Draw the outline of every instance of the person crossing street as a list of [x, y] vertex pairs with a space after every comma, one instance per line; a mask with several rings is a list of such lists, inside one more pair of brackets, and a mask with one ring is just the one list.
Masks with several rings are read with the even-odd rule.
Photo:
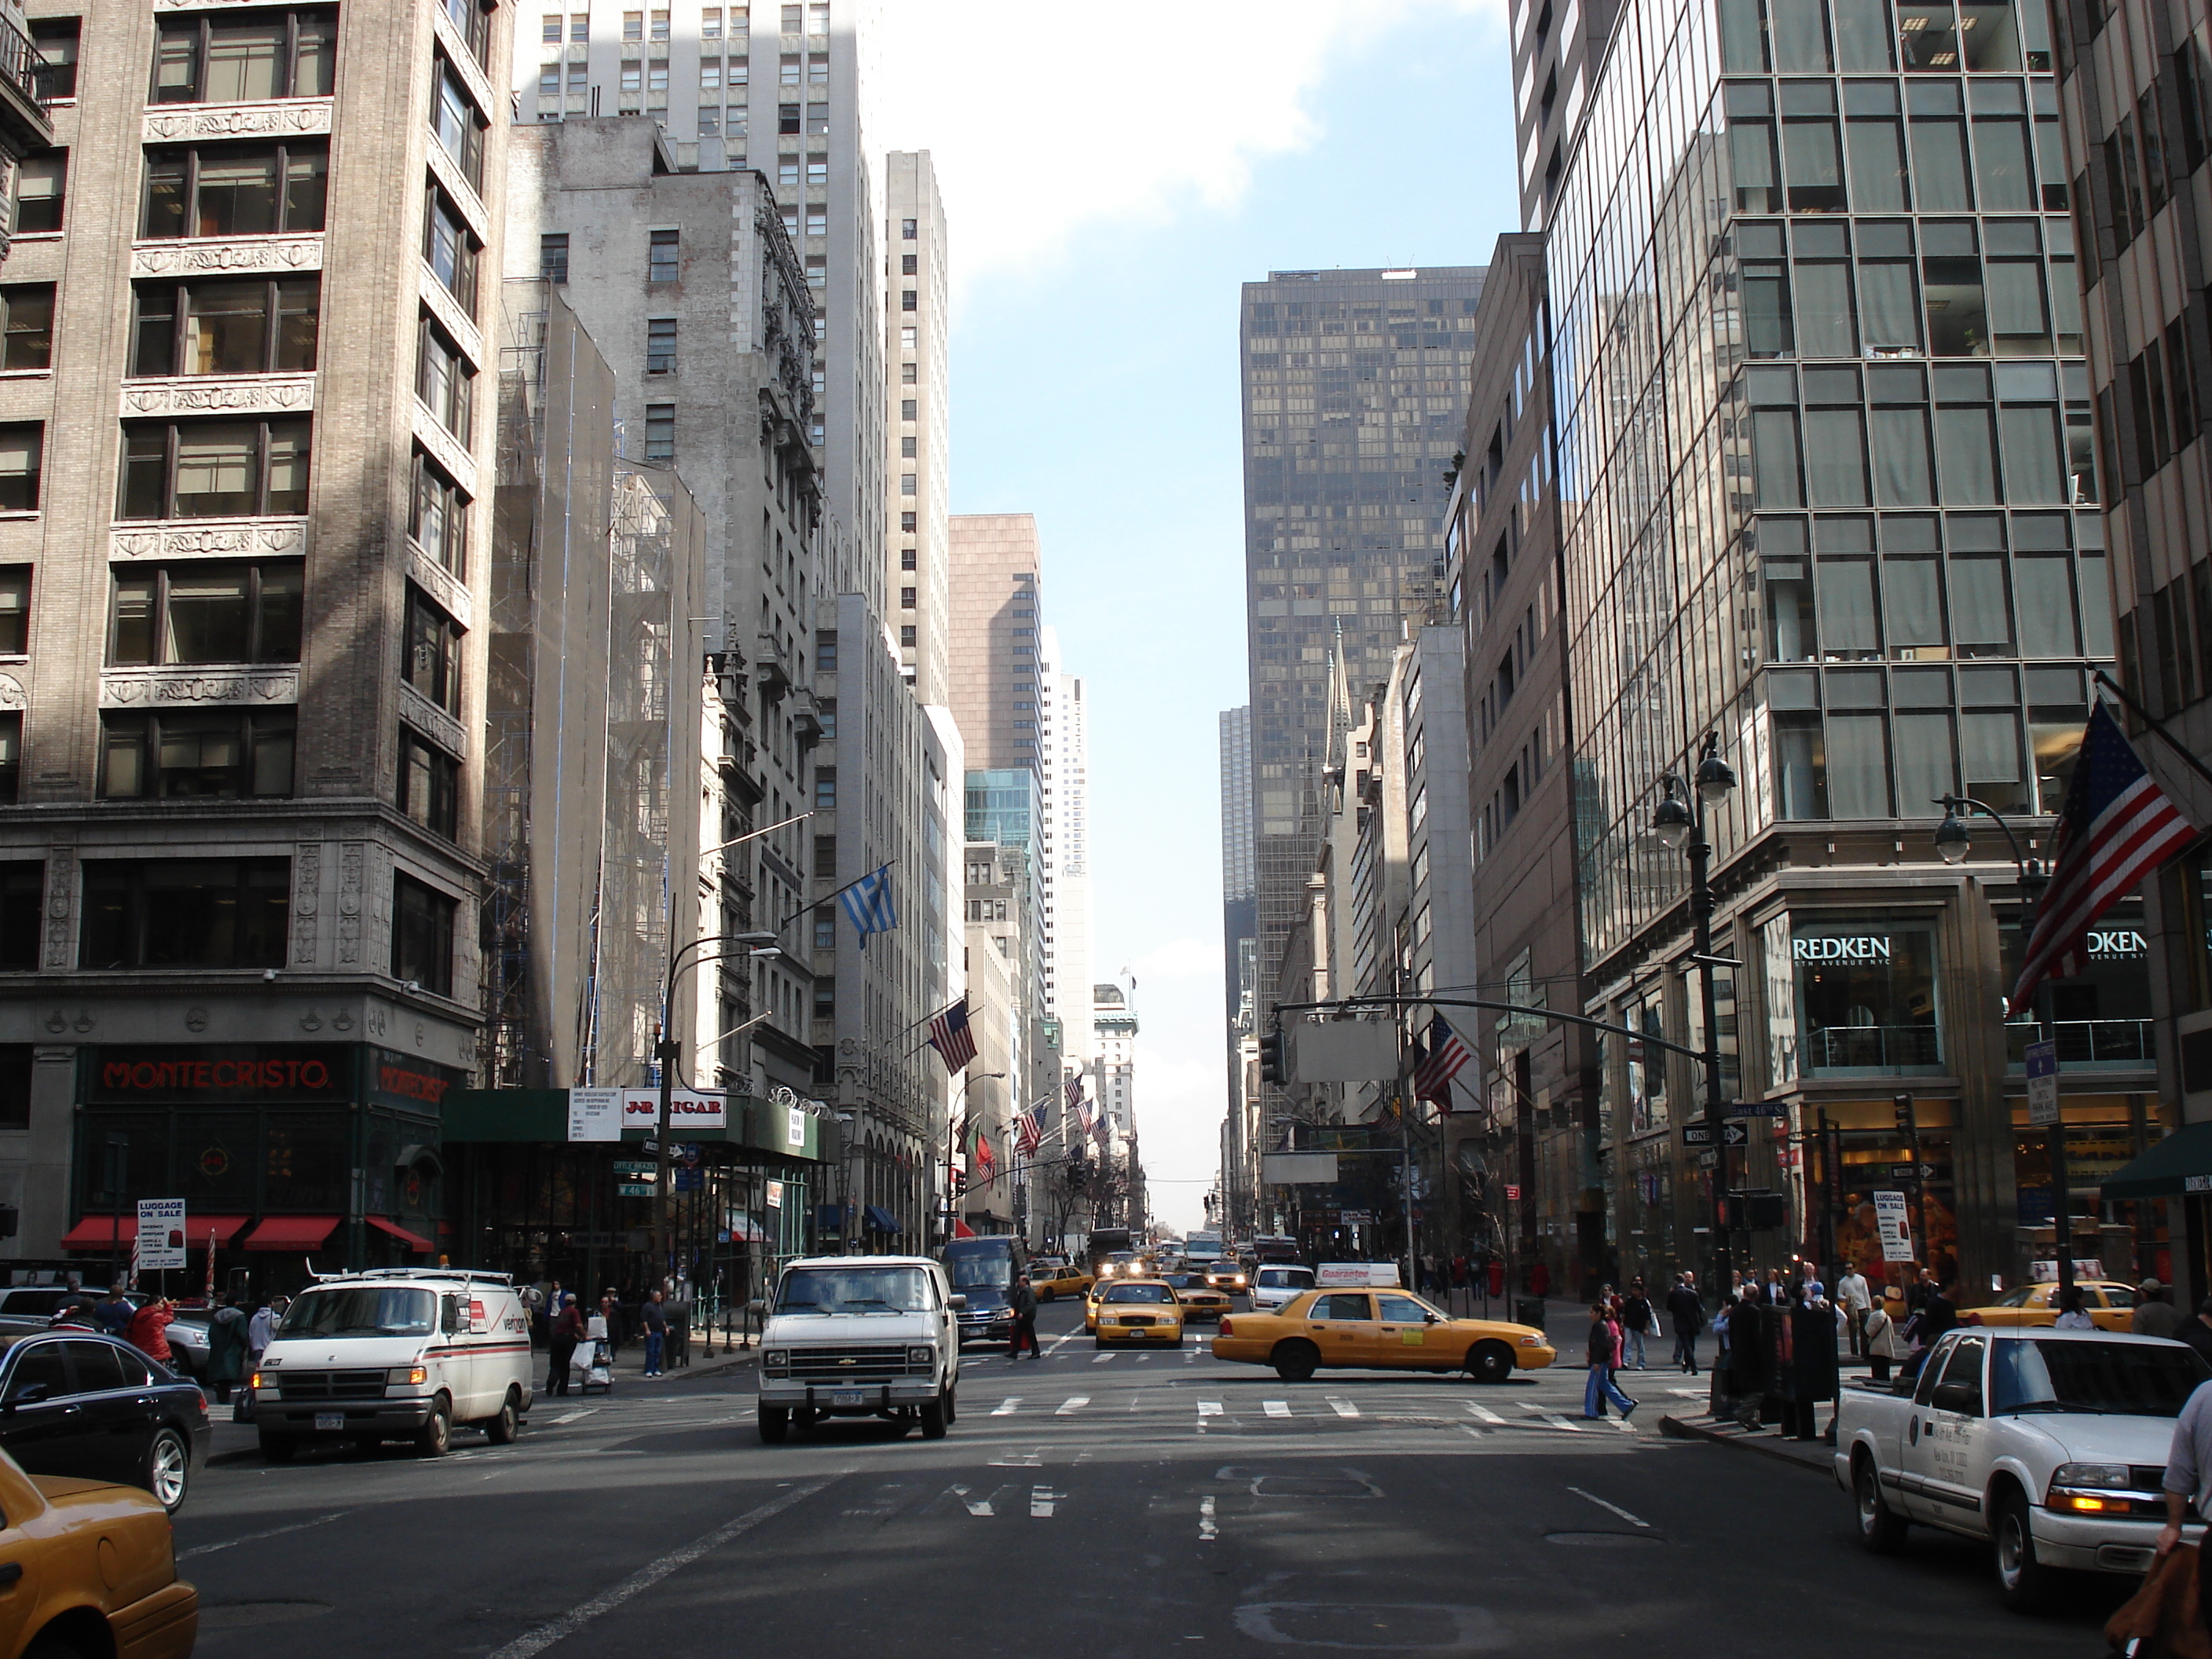
[[1618, 1328], [1612, 1322], [1609, 1309], [1601, 1302], [1592, 1304], [1588, 1352], [1589, 1374], [1586, 1384], [1583, 1418], [1587, 1420], [1602, 1420], [1605, 1403], [1610, 1401], [1626, 1422], [1639, 1403], [1626, 1395], [1613, 1380], [1613, 1368], [1619, 1356], [1620, 1342]]
[[1025, 1273], [1018, 1275], [1011, 1299], [1013, 1323], [1009, 1346], [1009, 1360], [1018, 1360], [1026, 1346], [1033, 1360], [1042, 1360], [1036, 1329], [1037, 1299]]
[[1698, 1376], [1697, 1340], [1705, 1321], [1704, 1310], [1691, 1273], [1684, 1272], [1679, 1277], [1667, 1296], [1667, 1306], [1673, 1322], [1675, 1337], [1674, 1359], [1685, 1375]]

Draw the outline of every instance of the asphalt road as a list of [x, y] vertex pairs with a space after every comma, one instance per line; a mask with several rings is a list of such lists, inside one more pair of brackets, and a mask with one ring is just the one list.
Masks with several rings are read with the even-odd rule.
[[1326, 1374], [1304, 1385], [1212, 1360], [1200, 1340], [1177, 1353], [1096, 1355], [1073, 1310], [1047, 1308], [1043, 1362], [969, 1352], [957, 1425], [939, 1443], [874, 1422], [839, 1424], [769, 1449], [755, 1436], [750, 1367], [589, 1400], [541, 1401], [518, 1444], [494, 1449], [470, 1433], [443, 1462], [327, 1452], [277, 1468], [225, 1458], [204, 1471], [176, 1528], [181, 1569], [201, 1589], [206, 1659], [453, 1654], [520, 1659], [768, 1652], [891, 1659], [998, 1654], [1097, 1659], [1165, 1654], [1554, 1652], [1649, 1656], [1852, 1655], [1902, 1648], [1944, 1656], [2094, 1654], [2118, 1589], [2090, 1580], [2062, 1613], [2027, 1620], [2000, 1608], [1983, 1550], [1917, 1530], [1908, 1555], [1881, 1561], [1858, 1552], [1847, 1498], [1824, 1479], [1741, 1449], [1663, 1438], [1656, 1420], [1692, 1381], [1659, 1370], [1623, 1379], [1644, 1402], [1632, 1429], [1578, 1422], [1583, 1372], [1568, 1368], [1487, 1389], [1459, 1379]]

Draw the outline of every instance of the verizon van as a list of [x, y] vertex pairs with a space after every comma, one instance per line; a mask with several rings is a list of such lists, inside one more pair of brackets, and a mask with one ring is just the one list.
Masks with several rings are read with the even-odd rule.
[[410, 1439], [425, 1456], [443, 1455], [455, 1425], [482, 1427], [493, 1444], [511, 1443], [532, 1402], [534, 1373], [526, 1313], [509, 1276], [446, 1268], [400, 1268], [321, 1276], [291, 1303], [252, 1378], [262, 1454], [269, 1462], [287, 1462], [304, 1442], [344, 1440], [367, 1449], [394, 1437]]

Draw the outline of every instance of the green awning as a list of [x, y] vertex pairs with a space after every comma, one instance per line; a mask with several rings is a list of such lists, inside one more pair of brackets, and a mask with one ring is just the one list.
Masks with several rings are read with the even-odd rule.
[[2100, 1199], [2105, 1201], [2179, 1196], [2193, 1194], [2212, 1194], [2212, 1122], [2189, 1124], [2156, 1143], [2099, 1185]]

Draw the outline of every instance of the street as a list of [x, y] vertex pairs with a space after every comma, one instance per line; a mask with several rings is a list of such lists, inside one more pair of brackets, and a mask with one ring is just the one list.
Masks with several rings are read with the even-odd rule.
[[2095, 1650], [2123, 1581], [2086, 1583], [2063, 1613], [2029, 1620], [2002, 1611], [1984, 1550], [1916, 1528], [1905, 1556], [1877, 1561], [1857, 1550], [1848, 1499], [1824, 1478], [1745, 1450], [1664, 1437], [1657, 1419], [1702, 1396], [1701, 1381], [1657, 1370], [1620, 1379], [1642, 1402], [1632, 1428], [1578, 1420], [1583, 1371], [1571, 1365], [1489, 1389], [1457, 1378], [1328, 1375], [1301, 1385], [1212, 1359], [1202, 1336], [1177, 1352], [1095, 1354], [1074, 1308], [1043, 1310], [1042, 1363], [969, 1351], [957, 1422], [943, 1443], [847, 1421], [770, 1449], [757, 1441], [750, 1363], [587, 1399], [539, 1400], [520, 1443], [500, 1449], [464, 1433], [448, 1459], [427, 1464], [396, 1445], [374, 1458], [335, 1449], [267, 1468], [227, 1423], [176, 1528], [180, 1569], [204, 1596], [203, 1654], [269, 1659], [421, 1651], [522, 1659], [753, 1649], [849, 1656], [1050, 1652], [1073, 1659], [1156, 1654], [1171, 1644], [1255, 1654], [1282, 1646], [1404, 1653], [1586, 1650], [1683, 1656], [1728, 1653], [1863, 1654], [1872, 1641], [1952, 1654], [2080, 1654]]

